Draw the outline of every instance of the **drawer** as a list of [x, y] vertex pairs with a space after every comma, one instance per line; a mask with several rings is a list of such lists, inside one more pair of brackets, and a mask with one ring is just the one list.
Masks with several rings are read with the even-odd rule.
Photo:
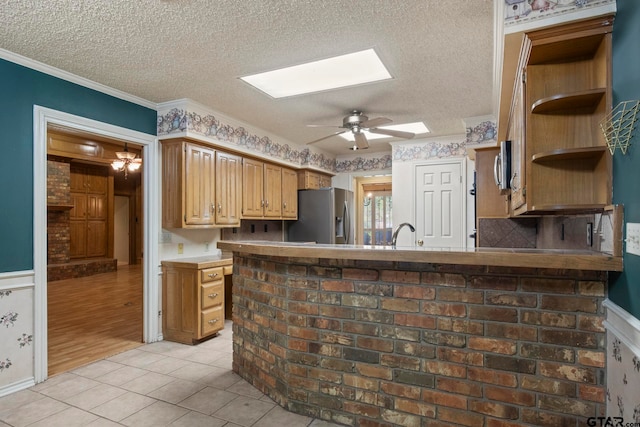
[[201, 285], [201, 309], [204, 310], [213, 306], [222, 304], [224, 301], [224, 285], [221, 283], [212, 283], [210, 284]]
[[202, 324], [201, 327], [202, 336], [206, 336], [219, 331], [224, 328], [224, 311], [222, 306], [219, 306], [202, 312], [201, 315]]
[[231, 275], [233, 271], [233, 267], [232, 265], [228, 265], [223, 267], [223, 273], [226, 277], [226, 275]]
[[222, 280], [223, 276], [223, 267], [217, 267], [215, 268], [201, 269], [201, 283], [205, 283], [214, 281], [218, 280]]

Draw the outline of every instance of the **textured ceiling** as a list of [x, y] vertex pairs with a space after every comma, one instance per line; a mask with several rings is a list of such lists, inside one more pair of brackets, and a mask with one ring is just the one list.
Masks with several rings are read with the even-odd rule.
[[[354, 109], [362, 109], [370, 118], [385, 116], [397, 123], [424, 121], [431, 131], [430, 137], [464, 133], [463, 118], [492, 114], [493, 48], [493, 0], [217, 0], [75, 0], [13, 0], [0, 7], [0, 47], [7, 50], [156, 103], [188, 98], [227, 115], [299, 144], [328, 135], [337, 129], [309, 128], [305, 124], [341, 125], [343, 115]], [[374, 47], [395, 79], [349, 88], [274, 100], [239, 80], [240, 76], [362, 50]], [[347, 154], [348, 142], [335, 136], [316, 145], [333, 154]], [[386, 140], [371, 141], [370, 152], [390, 149]]]

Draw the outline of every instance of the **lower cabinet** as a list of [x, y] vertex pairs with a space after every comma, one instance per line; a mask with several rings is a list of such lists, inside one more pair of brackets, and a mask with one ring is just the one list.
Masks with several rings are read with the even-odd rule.
[[162, 262], [163, 279], [162, 296], [162, 317], [163, 339], [189, 344], [194, 344], [221, 331], [224, 327], [225, 315], [225, 274], [231, 274], [231, 259], [213, 262], [214, 266], [210, 266], [211, 262], [167, 261]]

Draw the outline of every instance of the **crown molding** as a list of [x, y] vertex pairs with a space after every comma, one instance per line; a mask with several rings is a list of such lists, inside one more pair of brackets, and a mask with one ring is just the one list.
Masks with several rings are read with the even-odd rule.
[[107, 86], [46, 64], [0, 48], [0, 58], [43, 73], [90, 89], [136, 104], [152, 109], [157, 111], [157, 104], [147, 100]]

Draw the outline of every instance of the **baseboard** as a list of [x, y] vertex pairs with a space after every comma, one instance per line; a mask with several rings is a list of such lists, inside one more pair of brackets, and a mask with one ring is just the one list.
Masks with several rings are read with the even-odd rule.
[[30, 377], [32, 378], [25, 379], [18, 382], [7, 385], [0, 388], [0, 397], [1, 397], [23, 390], [35, 385], [34, 377]]

